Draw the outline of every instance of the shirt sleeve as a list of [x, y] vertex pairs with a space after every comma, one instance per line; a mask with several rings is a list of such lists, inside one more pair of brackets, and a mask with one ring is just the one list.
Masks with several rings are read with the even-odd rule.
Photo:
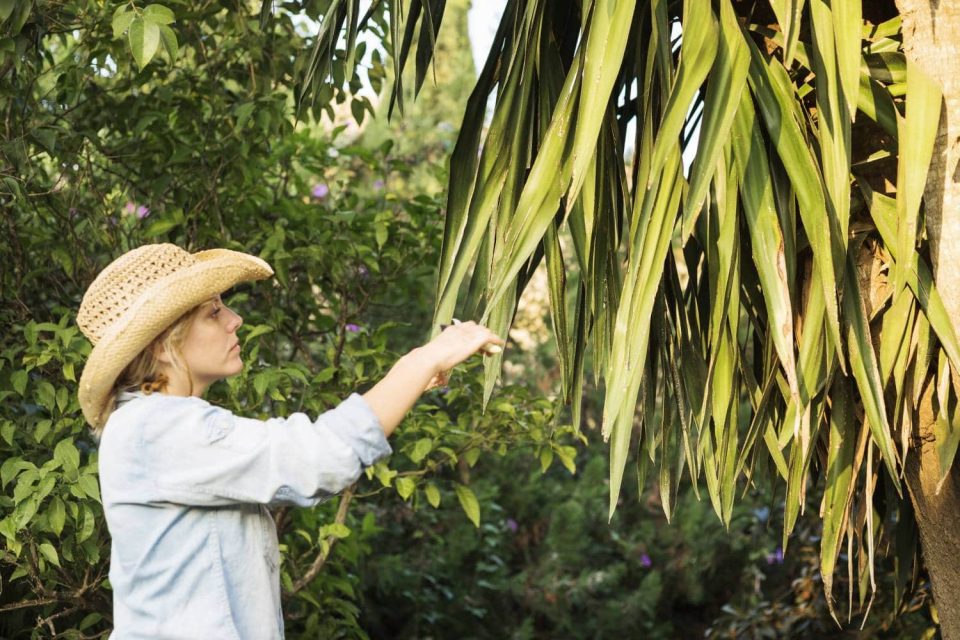
[[358, 478], [363, 468], [392, 453], [378, 420], [362, 396], [353, 394], [338, 406], [313, 420], [303, 413], [263, 421], [236, 416], [228, 410], [200, 401], [179, 404], [150, 422], [143, 433], [147, 476], [154, 478], [155, 501], [200, 506], [218, 506], [235, 503], [286, 504], [310, 506], [342, 490]]

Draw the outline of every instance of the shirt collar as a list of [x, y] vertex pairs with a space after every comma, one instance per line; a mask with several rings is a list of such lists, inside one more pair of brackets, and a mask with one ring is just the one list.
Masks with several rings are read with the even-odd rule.
[[117, 397], [117, 407], [118, 407], [134, 399], [146, 397], [147, 394], [141, 391], [121, 391]]

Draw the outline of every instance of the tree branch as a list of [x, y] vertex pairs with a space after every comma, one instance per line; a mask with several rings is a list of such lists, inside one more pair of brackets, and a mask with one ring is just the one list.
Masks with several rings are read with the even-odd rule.
[[[333, 548], [337, 541], [336, 537], [331, 536], [327, 538], [327, 546], [325, 551], [321, 545], [321, 550], [317, 557], [307, 572], [295, 583], [290, 593], [296, 593], [302, 589], [308, 584], [317, 576], [327, 560]], [[350, 504], [355, 494], [355, 490], [356, 484], [349, 486], [343, 493], [334, 522], [337, 524], [343, 524], [345, 520]]]

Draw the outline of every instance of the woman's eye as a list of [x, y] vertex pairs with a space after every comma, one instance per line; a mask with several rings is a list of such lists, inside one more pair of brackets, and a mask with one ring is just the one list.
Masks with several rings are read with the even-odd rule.
[[211, 314], [213, 316], [217, 316], [219, 313], [221, 309], [218, 307], [214, 307]]

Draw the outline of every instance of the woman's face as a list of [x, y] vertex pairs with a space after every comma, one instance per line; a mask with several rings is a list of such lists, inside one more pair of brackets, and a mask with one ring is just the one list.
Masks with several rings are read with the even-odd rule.
[[[201, 396], [212, 383], [241, 372], [243, 367], [238, 338], [236, 332], [243, 322], [241, 317], [224, 305], [219, 294], [201, 305], [180, 347], [180, 356], [190, 373], [192, 379], [192, 395]], [[191, 390], [185, 371], [169, 371], [171, 393], [189, 394]]]

